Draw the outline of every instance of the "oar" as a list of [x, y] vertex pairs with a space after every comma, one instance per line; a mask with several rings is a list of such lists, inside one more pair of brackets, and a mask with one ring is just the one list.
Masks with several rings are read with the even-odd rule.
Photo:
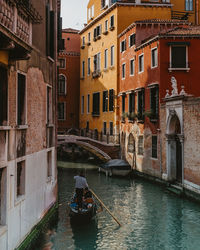
[[119, 225], [119, 226], [123, 226], [121, 224], [117, 219], [106, 206], [94, 192], [94, 191], [90, 189], [90, 190], [95, 198], [96, 198], [107, 211]]

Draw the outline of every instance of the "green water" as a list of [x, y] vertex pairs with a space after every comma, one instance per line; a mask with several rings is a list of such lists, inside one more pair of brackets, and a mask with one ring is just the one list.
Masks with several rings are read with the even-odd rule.
[[[140, 179], [135, 180], [116, 178], [106, 178], [104, 174], [99, 174], [97, 169], [92, 170], [91, 168], [86, 170], [86, 175], [89, 185], [104, 202], [121, 223], [123, 227], [119, 227], [116, 223], [105, 210], [98, 214], [97, 218], [89, 224], [84, 226], [71, 226], [68, 214], [68, 206], [65, 200], [70, 200], [74, 186], [74, 182], [73, 177], [77, 170], [69, 169], [71, 163], [66, 163], [66, 168], [60, 168], [58, 173], [59, 189], [59, 201], [61, 204], [59, 208], [59, 219], [57, 224], [54, 229], [48, 230], [45, 235], [45, 240], [40, 249], [47, 250], [56, 250], [75, 249], [90, 250], [94, 249], [103, 250], [124, 250], [128, 249], [141, 250], [176, 250], [180, 249], [189, 250], [196, 250], [200, 249], [200, 205], [187, 200], [179, 198], [172, 194], [167, 192], [164, 187], [158, 186]], [[73, 167], [77, 166], [73, 164]]]

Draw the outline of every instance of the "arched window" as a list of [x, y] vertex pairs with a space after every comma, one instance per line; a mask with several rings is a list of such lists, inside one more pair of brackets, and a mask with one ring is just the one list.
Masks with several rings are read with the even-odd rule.
[[65, 95], [66, 93], [66, 77], [63, 75], [59, 75], [59, 82], [58, 91], [60, 95]]
[[135, 152], [135, 140], [133, 135], [131, 134], [130, 133], [128, 140], [128, 152], [133, 153]]

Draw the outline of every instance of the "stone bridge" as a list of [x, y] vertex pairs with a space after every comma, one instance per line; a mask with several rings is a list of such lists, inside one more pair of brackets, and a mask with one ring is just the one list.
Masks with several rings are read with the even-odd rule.
[[73, 144], [78, 146], [97, 156], [100, 159], [104, 161], [108, 161], [107, 160], [120, 158], [120, 146], [115, 144], [110, 143], [108, 144], [104, 142], [98, 141], [87, 137], [71, 135], [58, 135], [57, 137], [58, 141], [57, 146], [59, 148], [64, 148], [64, 146], [69, 145], [73, 145]]

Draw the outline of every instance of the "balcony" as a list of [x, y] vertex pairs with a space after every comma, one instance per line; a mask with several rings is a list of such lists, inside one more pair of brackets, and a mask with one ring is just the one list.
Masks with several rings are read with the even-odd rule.
[[93, 78], [97, 78], [101, 76], [101, 74], [100, 70], [94, 70], [96, 71], [92, 72], [92, 76]]
[[14, 59], [15, 60], [27, 59], [28, 55], [31, 51], [32, 39], [32, 23], [40, 23], [42, 19], [41, 17], [27, 0], [21, 1], [23, 0], [0, 0], [0, 42], [1, 40], [0, 46], [0, 50], [5, 50], [9, 51], [10, 60]]

